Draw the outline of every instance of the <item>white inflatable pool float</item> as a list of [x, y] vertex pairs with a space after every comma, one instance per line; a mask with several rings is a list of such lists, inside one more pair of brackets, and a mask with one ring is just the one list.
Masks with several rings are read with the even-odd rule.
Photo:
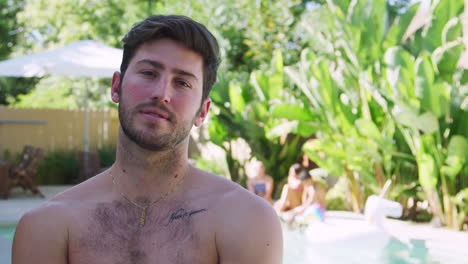
[[317, 221], [309, 224], [305, 231], [308, 241], [314, 250], [330, 257], [337, 255], [347, 255], [355, 253], [360, 256], [365, 255], [378, 257], [389, 242], [391, 236], [385, 231], [384, 222], [386, 216], [397, 217], [401, 217], [402, 211], [402, 206], [398, 203], [376, 196], [370, 196], [366, 202], [365, 210], [365, 214], [361, 215], [347, 212], [327, 212], [325, 222], [321, 222]]

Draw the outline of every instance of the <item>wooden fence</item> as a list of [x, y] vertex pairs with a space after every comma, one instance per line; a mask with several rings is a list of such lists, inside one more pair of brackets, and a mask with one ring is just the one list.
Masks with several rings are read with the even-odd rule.
[[0, 158], [2, 158], [6, 150], [12, 153], [21, 152], [24, 145], [31, 145], [43, 148], [45, 151], [60, 150], [83, 150], [85, 130], [85, 111], [89, 112], [89, 150], [95, 150], [104, 146], [116, 144], [119, 124], [117, 110], [113, 109], [95, 110], [74, 110], [52, 109], [28, 109], [0, 107]]

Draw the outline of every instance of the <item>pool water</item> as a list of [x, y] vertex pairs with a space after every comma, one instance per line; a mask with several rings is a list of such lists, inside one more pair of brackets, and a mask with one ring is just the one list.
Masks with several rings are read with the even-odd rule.
[[0, 237], [5, 238], [9, 240], [13, 240], [14, 235], [16, 226], [8, 226], [6, 227], [0, 227]]
[[[373, 264], [377, 263], [386, 264], [468, 264], [466, 256], [458, 256], [452, 252], [448, 252], [429, 250], [426, 246], [425, 240], [411, 240], [408, 244], [402, 242], [394, 237], [388, 237], [380, 242], [365, 236], [360, 240], [349, 240], [346, 242], [341, 241], [321, 244], [322, 243], [313, 244], [308, 238], [312, 233], [308, 233], [306, 229], [293, 229], [283, 226], [284, 252], [283, 264], [309, 264], [313, 263], [330, 264]], [[375, 245], [383, 241], [385, 242], [380, 247]]]
[[[284, 251], [284, 264], [309, 264], [313, 263], [328, 264], [372, 264], [376, 263], [387, 264], [467, 264], [467, 256], [458, 256], [452, 252], [432, 251], [427, 248], [424, 240], [411, 240], [409, 244], [403, 242], [391, 236], [381, 250], [375, 250], [374, 241], [362, 241], [353, 241], [347, 244], [339, 243], [332, 243], [328, 246], [315, 246], [309, 241], [308, 237], [312, 233], [307, 233], [307, 229], [293, 229], [283, 226]], [[9, 226], [5, 227], [0, 227], [0, 237], [12, 241], [15, 233], [15, 226]], [[364, 243], [370, 244], [366, 246], [362, 246]]]

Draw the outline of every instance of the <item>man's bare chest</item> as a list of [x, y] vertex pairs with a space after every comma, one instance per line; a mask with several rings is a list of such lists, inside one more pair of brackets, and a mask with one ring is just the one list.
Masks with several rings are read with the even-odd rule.
[[208, 225], [210, 216], [209, 208], [201, 207], [180, 203], [176, 203], [162, 207], [151, 207], [147, 209], [144, 218], [144, 225], [141, 227], [142, 210], [123, 201], [113, 201], [115, 202], [98, 204], [93, 208], [88, 210], [77, 218], [77, 222], [70, 227], [69, 242], [69, 263], [78, 264], [84, 263], [88, 264], [95, 263], [128, 263], [137, 264], [158, 263], [162, 264], [167, 263], [217, 263], [217, 256], [213, 230], [210, 230]]

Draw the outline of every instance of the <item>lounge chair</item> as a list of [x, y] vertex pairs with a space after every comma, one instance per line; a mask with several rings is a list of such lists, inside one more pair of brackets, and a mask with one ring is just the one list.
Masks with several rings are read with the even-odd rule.
[[25, 190], [30, 190], [34, 194], [39, 196], [44, 197], [44, 196], [37, 187], [37, 186], [34, 182], [34, 178], [36, 174], [40, 164], [43, 158], [43, 150], [29, 145], [26, 145], [23, 150], [20, 162], [16, 165], [8, 164], [3, 166], [6, 171], [3, 175], [1, 181], [2, 186], [3, 186], [1, 195], [4, 199], [8, 199], [11, 190], [15, 187], [21, 187]]

